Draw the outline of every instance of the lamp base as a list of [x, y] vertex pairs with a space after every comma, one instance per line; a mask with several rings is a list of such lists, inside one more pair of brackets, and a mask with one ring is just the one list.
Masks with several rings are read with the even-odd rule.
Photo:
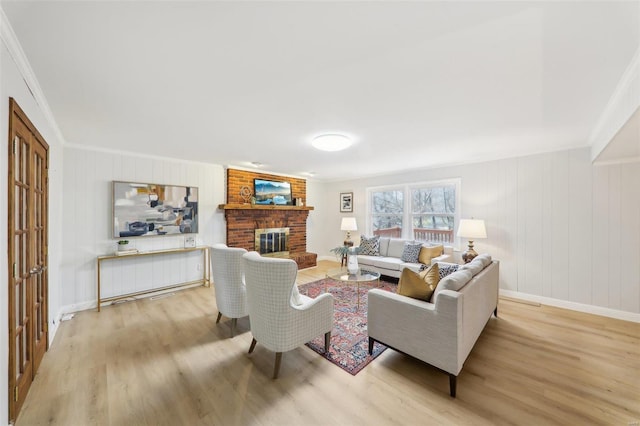
[[465, 263], [470, 263], [474, 258], [478, 256], [478, 254], [474, 249], [473, 241], [469, 241], [468, 250], [462, 253], [462, 258]]

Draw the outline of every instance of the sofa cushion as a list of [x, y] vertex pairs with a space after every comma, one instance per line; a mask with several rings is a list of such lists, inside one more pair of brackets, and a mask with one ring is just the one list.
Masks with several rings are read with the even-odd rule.
[[441, 255], [444, 253], [444, 246], [442, 245], [429, 246], [431, 247], [422, 246], [419, 255], [418, 261], [423, 264], [430, 265], [432, 259]]
[[381, 258], [378, 256], [365, 255], [359, 254], [358, 256], [358, 260], [359, 264], [372, 265], [374, 260]]
[[490, 254], [486, 253], [485, 253], [477, 256], [474, 260], [475, 262], [476, 260], [482, 262], [483, 266], [486, 267], [492, 262], [492, 258]]
[[439, 271], [437, 263], [436, 263], [424, 271], [417, 273], [406, 268], [402, 271], [398, 286], [397, 293], [405, 296], [426, 301], [429, 301], [439, 282]]
[[379, 242], [379, 255], [382, 256], [388, 256], [388, 250], [390, 237], [380, 237]]
[[361, 236], [360, 247], [360, 253], [366, 255], [372, 255], [376, 256], [379, 255], [379, 242], [380, 236], [375, 236], [371, 237]]
[[473, 261], [464, 265], [460, 266], [458, 270], [467, 270], [474, 276], [481, 272], [484, 268], [484, 266], [481, 260], [476, 261], [475, 258]]
[[412, 263], [418, 263], [418, 258], [422, 247], [422, 243], [409, 242], [405, 242], [404, 245], [403, 252], [401, 258], [402, 261]]
[[449, 290], [458, 291], [472, 279], [472, 273], [468, 270], [459, 270], [452, 273], [440, 281], [437, 286], [432, 297], [432, 302], [434, 302], [439, 292], [443, 290]]
[[363, 265], [371, 265], [379, 268], [397, 271], [401, 271], [404, 267], [404, 263], [401, 259], [397, 258], [390, 257], [368, 256], [361, 259], [359, 256], [359, 263]]
[[404, 270], [403, 269], [407, 268], [415, 272], [421, 272], [427, 269], [430, 265], [423, 265], [419, 263], [415, 263], [403, 262], [400, 266], [400, 271]]
[[394, 257], [400, 259], [402, 256], [404, 249], [404, 244], [407, 240], [404, 239], [390, 238], [389, 243], [389, 247], [387, 253], [387, 257]]

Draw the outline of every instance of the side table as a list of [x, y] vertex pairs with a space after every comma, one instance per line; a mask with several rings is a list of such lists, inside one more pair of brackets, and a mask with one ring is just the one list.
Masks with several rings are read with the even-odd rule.
[[[343, 254], [341, 261], [341, 267], [343, 267], [347, 265], [347, 253]], [[345, 247], [353, 247], [354, 244], [353, 241], [344, 241], [343, 243]]]

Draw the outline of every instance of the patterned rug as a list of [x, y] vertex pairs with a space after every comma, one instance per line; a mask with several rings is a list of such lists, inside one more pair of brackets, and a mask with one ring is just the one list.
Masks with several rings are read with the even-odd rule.
[[[329, 278], [317, 281], [299, 286], [300, 293], [314, 298], [325, 292], [331, 293], [334, 297], [334, 325], [331, 336], [331, 340], [329, 353], [325, 355], [324, 350], [324, 334], [306, 344], [310, 348], [354, 376], [384, 351], [387, 347], [376, 342], [374, 346], [373, 354], [369, 357], [368, 350], [367, 311], [367, 291], [376, 286], [377, 283], [360, 283], [360, 304], [357, 308], [357, 298], [356, 285], [339, 282]], [[392, 292], [396, 292], [397, 284], [380, 281], [379, 288]]]

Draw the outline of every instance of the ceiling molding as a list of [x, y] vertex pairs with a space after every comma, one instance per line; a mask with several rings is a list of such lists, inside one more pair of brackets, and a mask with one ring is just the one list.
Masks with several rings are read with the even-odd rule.
[[251, 172], [254, 173], [260, 173], [269, 174], [277, 176], [287, 177], [291, 177], [304, 180], [309, 180], [310, 176], [305, 176], [293, 174], [288, 174], [276, 172], [265, 170], [259, 167], [255, 167], [253, 168], [249, 167], [245, 167], [233, 165], [226, 165], [224, 169], [231, 169]]
[[1, 6], [0, 7], [0, 37], [7, 48], [22, 77], [48, 123], [51, 128], [62, 145], [66, 144], [65, 139], [57, 123], [35, 74], [10, 23]]
[[76, 149], [93, 152], [100, 152], [109, 154], [120, 155], [131, 157], [164, 161], [168, 161], [176, 163], [187, 164], [213, 166], [224, 168], [222, 164], [200, 161], [196, 161], [156, 155], [131, 151], [119, 150], [85, 145], [72, 143], [65, 143], [64, 148]]
[[592, 163], [599, 156], [609, 143], [634, 113], [640, 105], [640, 48], [635, 53], [630, 63], [621, 78], [614, 92], [606, 106], [591, 134], [589, 141], [592, 147], [591, 154]]
[[640, 157], [631, 157], [629, 158], [624, 158], [612, 160], [600, 161], [594, 161], [593, 164], [595, 166], [604, 166], [619, 165], [623, 164], [636, 163], [640, 162]]

